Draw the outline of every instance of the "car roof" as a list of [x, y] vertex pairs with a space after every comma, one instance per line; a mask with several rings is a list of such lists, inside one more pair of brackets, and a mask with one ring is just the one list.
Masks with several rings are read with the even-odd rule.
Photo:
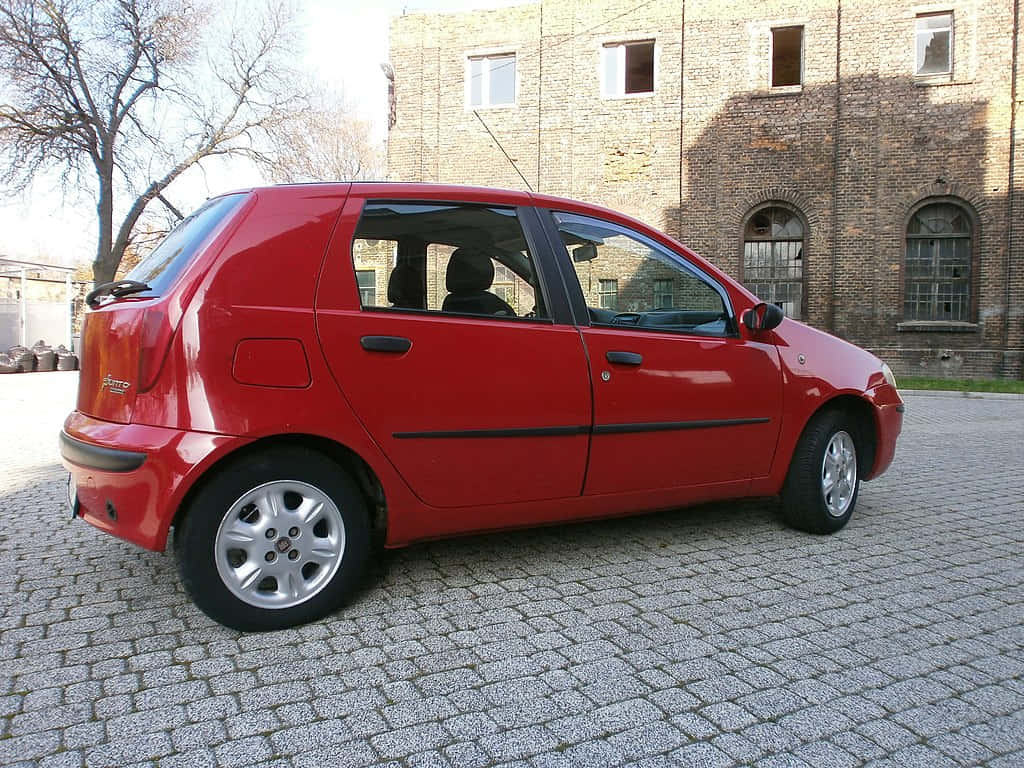
[[414, 195], [432, 199], [443, 199], [446, 195], [455, 200], [485, 200], [490, 201], [514, 199], [524, 201], [531, 201], [545, 205], [555, 204], [584, 205], [597, 209], [602, 207], [567, 198], [497, 187], [426, 182], [415, 182], [371, 180], [355, 181], [325, 181], [290, 183], [258, 186], [233, 190], [223, 193], [258, 192], [265, 190], [284, 190], [290, 188], [308, 190], [312, 188], [341, 192], [349, 190], [363, 194], [377, 194], [401, 196]]
[[611, 218], [632, 224], [650, 226], [630, 216], [604, 206], [567, 197], [495, 187], [426, 182], [382, 181], [318, 181], [260, 186], [236, 190], [232, 192], [259, 192], [263, 190], [281, 191], [291, 188], [298, 190], [320, 189], [341, 194], [348, 191], [385, 198], [415, 197], [425, 199], [520, 205], [536, 205], [563, 210], [605, 214]]

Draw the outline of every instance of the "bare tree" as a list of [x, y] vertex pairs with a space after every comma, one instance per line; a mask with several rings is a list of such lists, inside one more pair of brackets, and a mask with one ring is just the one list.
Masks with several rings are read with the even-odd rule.
[[338, 95], [317, 88], [320, 93], [306, 110], [275, 130], [274, 143], [275, 152], [268, 168], [270, 176], [277, 182], [297, 182], [319, 180], [349, 180], [381, 178], [383, 161], [382, 143], [374, 140], [370, 123], [353, 115]]
[[205, 158], [216, 156], [243, 156], [262, 161], [267, 136], [305, 106], [306, 94], [296, 91], [287, 58], [292, 46], [290, 8], [273, 3], [257, 11], [213, 10], [190, 0], [4, 0], [0, 5], [0, 156], [6, 156], [0, 177], [15, 189], [23, 189], [42, 171], [58, 169], [67, 186], [90, 178], [96, 198], [98, 237], [93, 273], [96, 283], [112, 280], [142, 214], [179, 177]]

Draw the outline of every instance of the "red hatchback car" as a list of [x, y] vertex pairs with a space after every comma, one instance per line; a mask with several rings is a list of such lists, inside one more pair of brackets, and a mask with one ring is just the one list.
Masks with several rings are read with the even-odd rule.
[[580, 202], [512, 191], [419, 184], [342, 183], [262, 188], [215, 197], [178, 226], [125, 280], [98, 287], [88, 298], [77, 409], [67, 418], [60, 440], [74, 515], [147, 549], [163, 550], [171, 528], [183, 582], [200, 609], [226, 625], [248, 631], [306, 623], [335, 609], [357, 584], [375, 541], [391, 547], [443, 536], [669, 508], [708, 500], [781, 494], [784, 518], [796, 528], [825, 534], [840, 529], [853, 514], [859, 483], [884, 473], [893, 458], [904, 409], [889, 368], [870, 353], [788, 318], [676, 241], [628, 217]]

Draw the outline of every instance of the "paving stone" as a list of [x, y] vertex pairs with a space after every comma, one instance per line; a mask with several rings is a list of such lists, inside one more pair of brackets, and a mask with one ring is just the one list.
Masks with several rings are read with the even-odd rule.
[[343, 720], [335, 719], [300, 725], [276, 731], [269, 738], [276, 754], [294, 754], [351, 740], [351, 733]]
[[946, 733], [929, 740], [929, 744], [957, 762], [964, 765], [978, 765], [992, 758], [994, 754], [988, 747], [959, 733]]
[[677, 728], [664, 721], [655, 721], [608, 736], [607, 741], [618, 749], [626, 759], [633, 760], [652, 755], [671, 751], [689, 742], [690, 738]]
[[214, 749], [218, 765], [229, 768], [246, 765], [270, 758], [273, 754], [273, 750], [268, 740], [263, 737], [254, 736], [225, 742]]
[[886, 750], [891, 752], [903, 746], [916, 743], [917, 737], [910, 731], [894, 722], [883, 720], [875, 720], [857, 727], [856, 731], [868, 738]]
[[451, 742], [451, 736], [440, 724], [431, 723], [390, 731], [376, 736], [371, 739], [372, 746], [385, 758], [394, 757], [403, 757], [427, 749], [440, 748]]
[[208, 721], [201, 723], [197, 723], [175, 728], [171, 731], [172, 739], [175, 749], [180, 752], [191, 751], [209, 751], [202, 748], [215, 746], [227, 740], [225, 725], [220, 721]]
[[511, 730], [485, 736], [479, 740], [482, 747], [497, 761], [504, 761], [527, 758], [552, 749], [560, 744], [559, 739], [549, 730], [539, 725], [525, 728]]
[[802, 743], [799, 738], [790, 731], [773, 722], [762, 722], [744, 729], [741, 733], [745, 738], [764, 752], [781, 752], [794, 749]]
[[60, 736], [59, 731], [53, 731], [36, 733], [0, 739], [0, 763], [12, 763], [18, 760], [36, 760], [46, 756], [58, 750], [60, 743]]
[[699, 742], [679, 748], [670, 754], [671, 759], [679, 766], [691, 766], [703, 768], [723, 768], [734, 765], [734, 761], [729, 755], [708, 743]]
[[291, 764], [295, 768], [322, 768], [326, 766], [341, 768], [362, 768], [378, 762], [378, 757], [370, 745], [364, 742], [357, 741], [323, 747], [292, 755]]
[[614, 744], [607, 741], [589, 741], [571, 746], [564, 750], [562, 756], [570, 765], [579, 766], [609, 766], [622, 764], [624, 757], [623, 753]]
[[726, 753], [738, 763], [749, 765], [764, 754], [765, 750], [759, 745], [736, 733], [726, 733], [715, 737], [711, 740], [711, 744], [721, 751]]
[[33, 710], [23, 714], [14, 715], [9, 721], [9, 735], [16, 736], [25, 734], [66, 728], [92, 719], [92, 704], [70, 704], [62, 706], [46, 709]]
[[442, 751], [452, 764], [464, 768], [480, 768], [494, 766], [494, 761], [490, 754], [475, 742], [461, 742], [445, 747]]
[[84, 764], [84, 755], [78, 750], [57, 753], [43, 758], [37, 764], [37, 768], [81, 768]]
[[795, 754], [810, 765], [820, 768], [851, 768], [860, 764], [859, 759], [829, 741], [819, 741], [805, 744], [795, 750]]
[[654, 705], [643, 699], [631, 699], [594, 710], [590, 715], [604, 730], [610, 733], [625, 730], [651, 722], [661, 720], [663, 713]]
[[217, 755], [209, 749], [191, 749], [186, 751], [181, 751], [163, 758], [159, 761], [159, 768], [217, 768]]
[[894, 764], [911, 768], [943, 768], [957, 766], [956, 761], [949, 757], [926, 745], [920, 744], [914, 744], [900, 749], [894, 752], [889, 756]]
[[174, 751], [171, 739], [166, 733], [154, 733], [127, 738], [112, 740], [85, 750], [85, 763], [92, 768], [121, 768], [128, 764], [149, 760], [155, 760], [170, 754]]

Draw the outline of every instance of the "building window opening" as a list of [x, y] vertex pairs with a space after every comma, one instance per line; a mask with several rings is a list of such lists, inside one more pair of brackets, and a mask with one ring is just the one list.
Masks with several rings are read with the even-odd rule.
[[495, 274], [490, 291], [507, 303], [514, 306], [518, 300], [516, 293], [517, 281], [517, 277], [513, 271], [506, 266], [499, 264], [495, 264]]
[[953, 18], [952, 13], [941, 13], [939, 14], [920, 15], [916, 18], [915, 33], [915, 75], [923, 75], [949, 74], [952, 70], [952, 40]]
[[618, 281], [615, 279], [603, 279], [599, 281], [599, 304], [602, 309], [618, 310]]
[[771, 83], [772, 87], [798, 86], [802, 83], [803, 26], [772, 28], [772, 60]]
[[470, 57], [468, 61], [467, 86], [469, 107], [478, 107], [511, 106], [515, 104], [516, 78], [516, 54], [501, 54], [497, 55]]
[[609, 97], [654, 93], [654, 40], [645, 41], [609, 44], [602, 47], [602, 92], [604, 96]]
[[367, 270], [356, 269], [356, 273], [357, 283], [359, 291], [361, 306], [372, 306], [376, 304], [376, 271], [371, 269]]
[[672, 308], [674, 304], [673, 280], [669, 279], [656, 279], [654, 282], [654, 308]]
[[965, 210], [951, 203], [935, 203], [923, 207], [912, 216], [908, 228], [904, 283], [905, 287], [904, 315], [907, 320], [970, 322], [971, 268], [971, 222]]
[[804, 290], [803, 267], [803, 255], [805, 232], [801, 218], [794, 212], [783, 207], [769, 206], [756, 211], [749, 219], [744, 231], [743, 284], [764, 301], [774, 303], [783, 309], [787, 316], [799, 319], [803, 314], [802, 299]]

